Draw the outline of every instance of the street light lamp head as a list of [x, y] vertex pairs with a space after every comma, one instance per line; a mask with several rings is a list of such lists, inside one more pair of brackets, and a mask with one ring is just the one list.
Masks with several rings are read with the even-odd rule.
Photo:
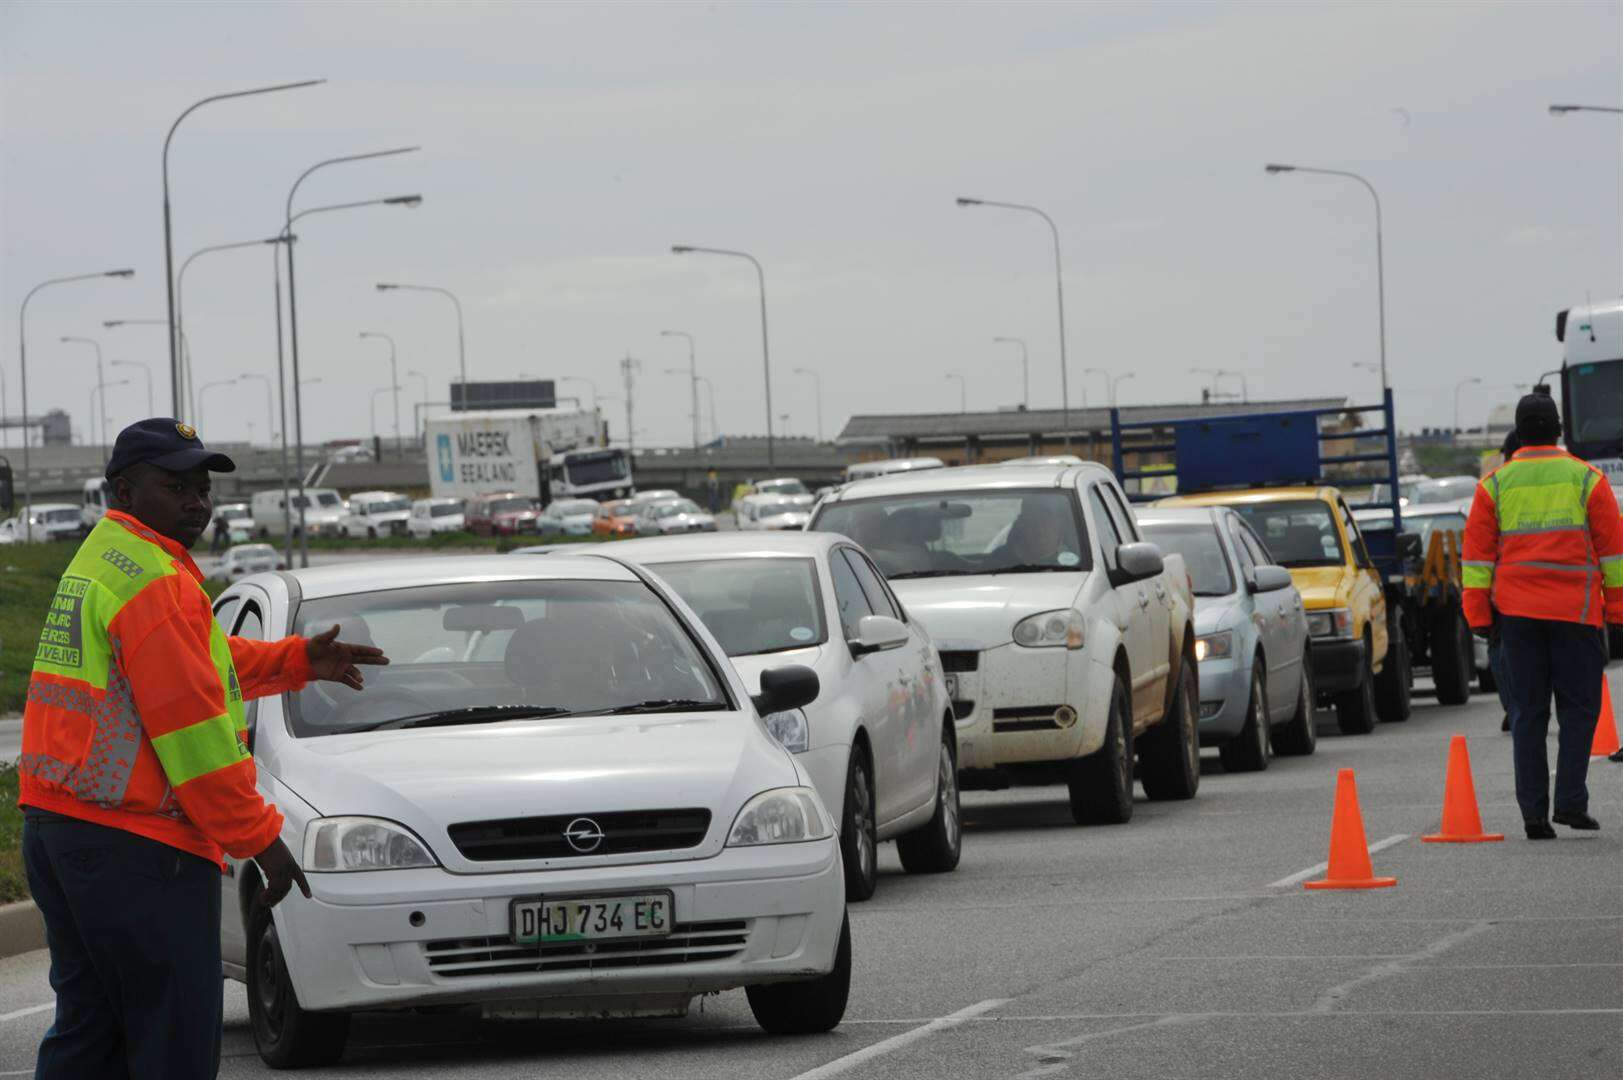
[[957, 197], [955, 201], [957, 205], [961, 207], [976, 206], [983, 204], [983, 200], [974, 198], [964, 197]]
[[422, 196], [418, 194], [411, 194], [386, 198], [382, 200], [385, 205], [402, 205], [414, 208], [421, 204], [422, 200]]
[[686, 245], [672, 245], [671, 250], [672, 254], [685, 254], [693, 252], [693, 247]]
[[1554, 115], [1563, 115], [1571, 112], [1578, 111], [1579, 107], [1574, 105], [1558, 104], [1553, 104], [1548, 107], [1549, 114]]
[[1265, 165], [1265, 171], [1269, 174], [1276, 174], [1296, 171], [1296, 167], [1292, 165], [1273, 163]]
[[122, 278], [130, 278], [134, 276], [135, 271], [132, 269], [121, 269], [106, 272], [104, 276]]
[[377, 291], [387, 291], [399, 288], [398, 285], [391, 283], [377, 283], [375, 287]]

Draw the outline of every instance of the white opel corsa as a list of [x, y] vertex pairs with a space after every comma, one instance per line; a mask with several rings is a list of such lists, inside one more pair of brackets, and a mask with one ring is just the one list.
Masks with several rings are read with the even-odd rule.
[[359, 693], [329, 682], [250, 704], [251, 735], [261, 790], [286, 816], [282, 837], [301, 858], [314, 898], [293, 895], [267, 915], [249, 902], [260, 884], [253, 863], [235, 863], [224, 881], [223, 958], [226, 975], [247, 983], [251, 1026], [262, 1058], [277, 1068], [330, 1062], [342, 1055], [351, 1012], [442, 1004], [479, 1004], [487, 1015], [571, 1017], [683, 1015], [696, 995], [744, 987], [757, 1020], [772, 1033], [824, 1032], [842, 1019], [852, 965], [841, 859], [834, 826], [805, 767], [766, 730], [759, 715], [804, 707], [816, 697], [816, 676], [803, 666], [767, 671], [753, 700], [712, 636], [679, 598], [646, 572], [606, 557], [560, 555], [541, 560], [488, 556], [417, 560], [256, 575], [224, 592], [214, 610], [229, 634], [273, 638], [340, 625], [343, 639], [380, 645], [392, 659]]
[[848, 900], [868, 900], [877, 886], [877, 844], [895, 838], [904, 869], [913, 874], [955, 870], [961, 854], [956, 728], [939, 655], [926, 629], [906, 612], [864, 551], [845, 537], [829, 533], [746, 532], [687, 538], [647, 538], [616, 543], [614, 556], [642, 564], [670, 584], [705, 622], [748, 685], [757, 686], [764, 673], [782, 664], [804, 664], [817, 673], [821, 690], [813, 706], [766, 714], [766, 726], [798, 757], [838, 821]]

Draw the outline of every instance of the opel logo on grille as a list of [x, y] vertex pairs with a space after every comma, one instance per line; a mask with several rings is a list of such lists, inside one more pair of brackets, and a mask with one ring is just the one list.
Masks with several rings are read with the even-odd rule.
[[605, 835], [598, 824], [593, 819], [582, 817], [571, 821], [563, 831], [563, 836], [567, 843], [578, 853], [587, 854], [596, 851], [605, 840]]

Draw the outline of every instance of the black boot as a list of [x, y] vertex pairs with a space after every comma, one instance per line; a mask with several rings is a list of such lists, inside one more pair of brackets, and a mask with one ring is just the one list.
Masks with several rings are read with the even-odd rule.
[[1511, 720], [1507, 712], [1503, 718], [1501, 726], [1501, 732], [1506, 733], [1510, 732], [1511, 728]]
[[1547, 840], [1556, 838], [1556, 834], [1549, 821], [1525, 821], [1524, 826], [1528, 840]]
[[1620, 750], [1608, 756], [1608, 760], [1617, 763], [1623, 763], [1623, 749]]
[[1552, 816], [1554, 822], [1577, 830], [1586, 831], [1598, 830], [1600, 826], [1597, 820], [1585, 812], [1567, 811], [1556, 810]]

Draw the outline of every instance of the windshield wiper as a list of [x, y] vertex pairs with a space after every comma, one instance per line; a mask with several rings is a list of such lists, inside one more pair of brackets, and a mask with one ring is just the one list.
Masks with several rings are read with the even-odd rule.
[[1082, 572], [1082, 568], [1078, 566], [1064, 566], [1056, 564], [1046, 564], [1024, 563], [978, 571], [985, 574], [1024, 573], [1055, 572]]
[[970, 576], [988, 573], [984, 569], [966, 568], [964, 569], [938, 569], [907, 571], [886, 574], [887, 580], [898, 580], [914, 578], [962, 576]]
[[579, 712], [574, 715], [581, 716], [599, 716], [626, 715], [646, 713], [723, 710], [726, 706], [722, 701], [672, 698], [670, 699], [652, 699], [633, 704]]
[[505, 719], [542, 719], [572, 714], [573, 710], [562, 706], [508, 705], [491, 705], [429, 712], [405, 716], [349, 730], [358, 731], [390, 730], [417, 727], [442, 726], [471, 723], [479, 723]]

